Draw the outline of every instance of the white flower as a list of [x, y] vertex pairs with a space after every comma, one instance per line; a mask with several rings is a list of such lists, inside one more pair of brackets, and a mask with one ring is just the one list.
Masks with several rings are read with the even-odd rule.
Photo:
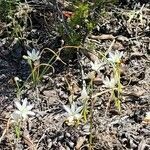
[[84, 100], [89, 98], [86, 87], [86, 83], [84, 79], [83, 82], [83, 87], [81, 93], [81, 97], [80, 95], [79, 99]]
[[19, 115], [21, 119], [22, 117], [24, 121], [26, 119], [28, 118], [28, 115], [34, 115], [36, 114], [32, 111], [30, 110], [35, 106], [33, 105], [28, 105], [27, 107], [27, 101], [26, 97], [23, 101], [22, 105], [17, 101], [16, 100], [15, 104], [18, 110], [15, 110], [12, 116], [14, 118], [18, 118]]
[[103, 69], [103, 66], [105, 64], [97, 60], [93, 62], [91, 60], [90, 62], [92, 69], [93, 70], [97, 72], [102, 69]]
[[83, 99], [84, 100], [89, 98], [86, 87], [84, 86], [81, 92], [80, 100], [81, 99]]
[[82, 115], [80, 113], [83, 107], [84, 106], [77, 107], [74, 101], [71, 105], [71, 107], [70, 107], [67, 105], [63, 105], [63, 107], [67, 113], [65, 114], [67, 118], [66, 120], [69, 126], [70, 125], [74, 125], [75, 121], [76, 121], [82, 118]]
[[121, 61], [121, 59], [123, 56], [124, 55], [123, 52], [120, 52], [116, 50], [115, 53], [110, 52], [109, 55], [108, 61], [112, 62], [113, 63], [120, 63]]
[[104, 83], [104, 87], [111, 88], [115, 88], [115, 87], [117, 83], [117, 81], [113, 78], [111, 78], [111, 81], [107, 76], [103, 82]]
[[25, 56], [24, 54], [23, 58], [29, 60], [33, 61], [34, 62], [37, 60], [39, 60], [41, 56], [40, 57], [40, 52], [35, 50], [34, 48], [32, 51], [33, 52], [27, 51], [28, 56]]

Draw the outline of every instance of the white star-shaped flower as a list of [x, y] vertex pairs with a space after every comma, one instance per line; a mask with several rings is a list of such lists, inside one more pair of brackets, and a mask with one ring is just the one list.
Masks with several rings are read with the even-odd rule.
[[111, 88], [112, 89], [113, 87], [114, 89], [117, 83], [117, 81], [113, 78], [109, 79], [107, 76], [103, 82], [104, 83], [104, 87]]
[[102, 66], [105, 64], [100, 61], [97, 60], [93, 62], [92, 61], [90, 62], [92, 70], [96, 71], [97, 72], [105, 67]]
[[13, 114], [14, 118], [18, 118], [16, 119], [20, 118], [17, 116], [21, 116], [19, 117], [24, 119], [22, 120], [24, 120], [28, 118], [28, 115], [34, 115], [36, 114], [32, 111], [30, 110], [34, 107], [33, 103], [32, 105], [27, 105], [27, 100], [26, 97], [23, 101], [22, 105], [21, 106], [20, 102], [16, 101], [15, 104], [18, 110], [15, 110]]
[[34, 48], [31, 52], [29, 51], [27, 51], [28, 56], [24, 55], [23, 58], [29, 60], [30, 60], [34, 62], [40, 59], [41, 55], [40, 57], [40, 52], [35, 50]]
[[76, 121], [82, 118], [82, 115], [80, 113], [83, 108], [82, 106], [78, 107], [77, 106], [74, 101], [71, 105], [72, 106], [64, 105], [63, 104], [63, 108], [64, 108], [66, 112], [65, 116], [68, 118], [66, 120], [68, 125], [74, 125], [75, 121]]
[[121, 61], [122, 56], [123, 58], [124, 53], [122, 52], [120, 52], [116, 50], [115, 53], [110, 52], [109, 55], [108, 61], [112, 62], [113, 63], [120, 63]]

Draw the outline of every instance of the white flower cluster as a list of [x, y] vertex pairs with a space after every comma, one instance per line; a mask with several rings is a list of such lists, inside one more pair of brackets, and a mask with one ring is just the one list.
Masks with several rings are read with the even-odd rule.
[[[116, 50], [113, 54], [113, 52], [109, 52], [109, 58], [107, 58], [108, 61], [112, 63], [120, 63], [122, 58], [124, 54], [123, 52], [120, 52]], [[96, 71], [97, 72], [103, 69], [104, 69], [105, 62], [99, 61], [101, 60], [97, 60], [93, 62], [92, 61], [90, 62], [92, 70]]]

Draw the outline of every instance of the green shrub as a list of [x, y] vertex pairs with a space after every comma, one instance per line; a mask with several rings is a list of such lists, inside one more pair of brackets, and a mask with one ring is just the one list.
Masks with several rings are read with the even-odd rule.
[[11, 16], [13, 15], [17, 5], [18, 4], [20, 0], [0, 0], [0, 12], [1, 16], [0, 20], [4, 22], [8, 22], [9, 21]]

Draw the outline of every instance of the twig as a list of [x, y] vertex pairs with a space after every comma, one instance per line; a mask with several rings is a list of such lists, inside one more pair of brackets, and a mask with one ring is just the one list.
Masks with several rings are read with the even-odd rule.
[[7, 122], [6, 127], [3, 132], [1, 137], [0, 138], [0, 144], [3, 139], [9, 128], [10, 121], [10, 117]]

